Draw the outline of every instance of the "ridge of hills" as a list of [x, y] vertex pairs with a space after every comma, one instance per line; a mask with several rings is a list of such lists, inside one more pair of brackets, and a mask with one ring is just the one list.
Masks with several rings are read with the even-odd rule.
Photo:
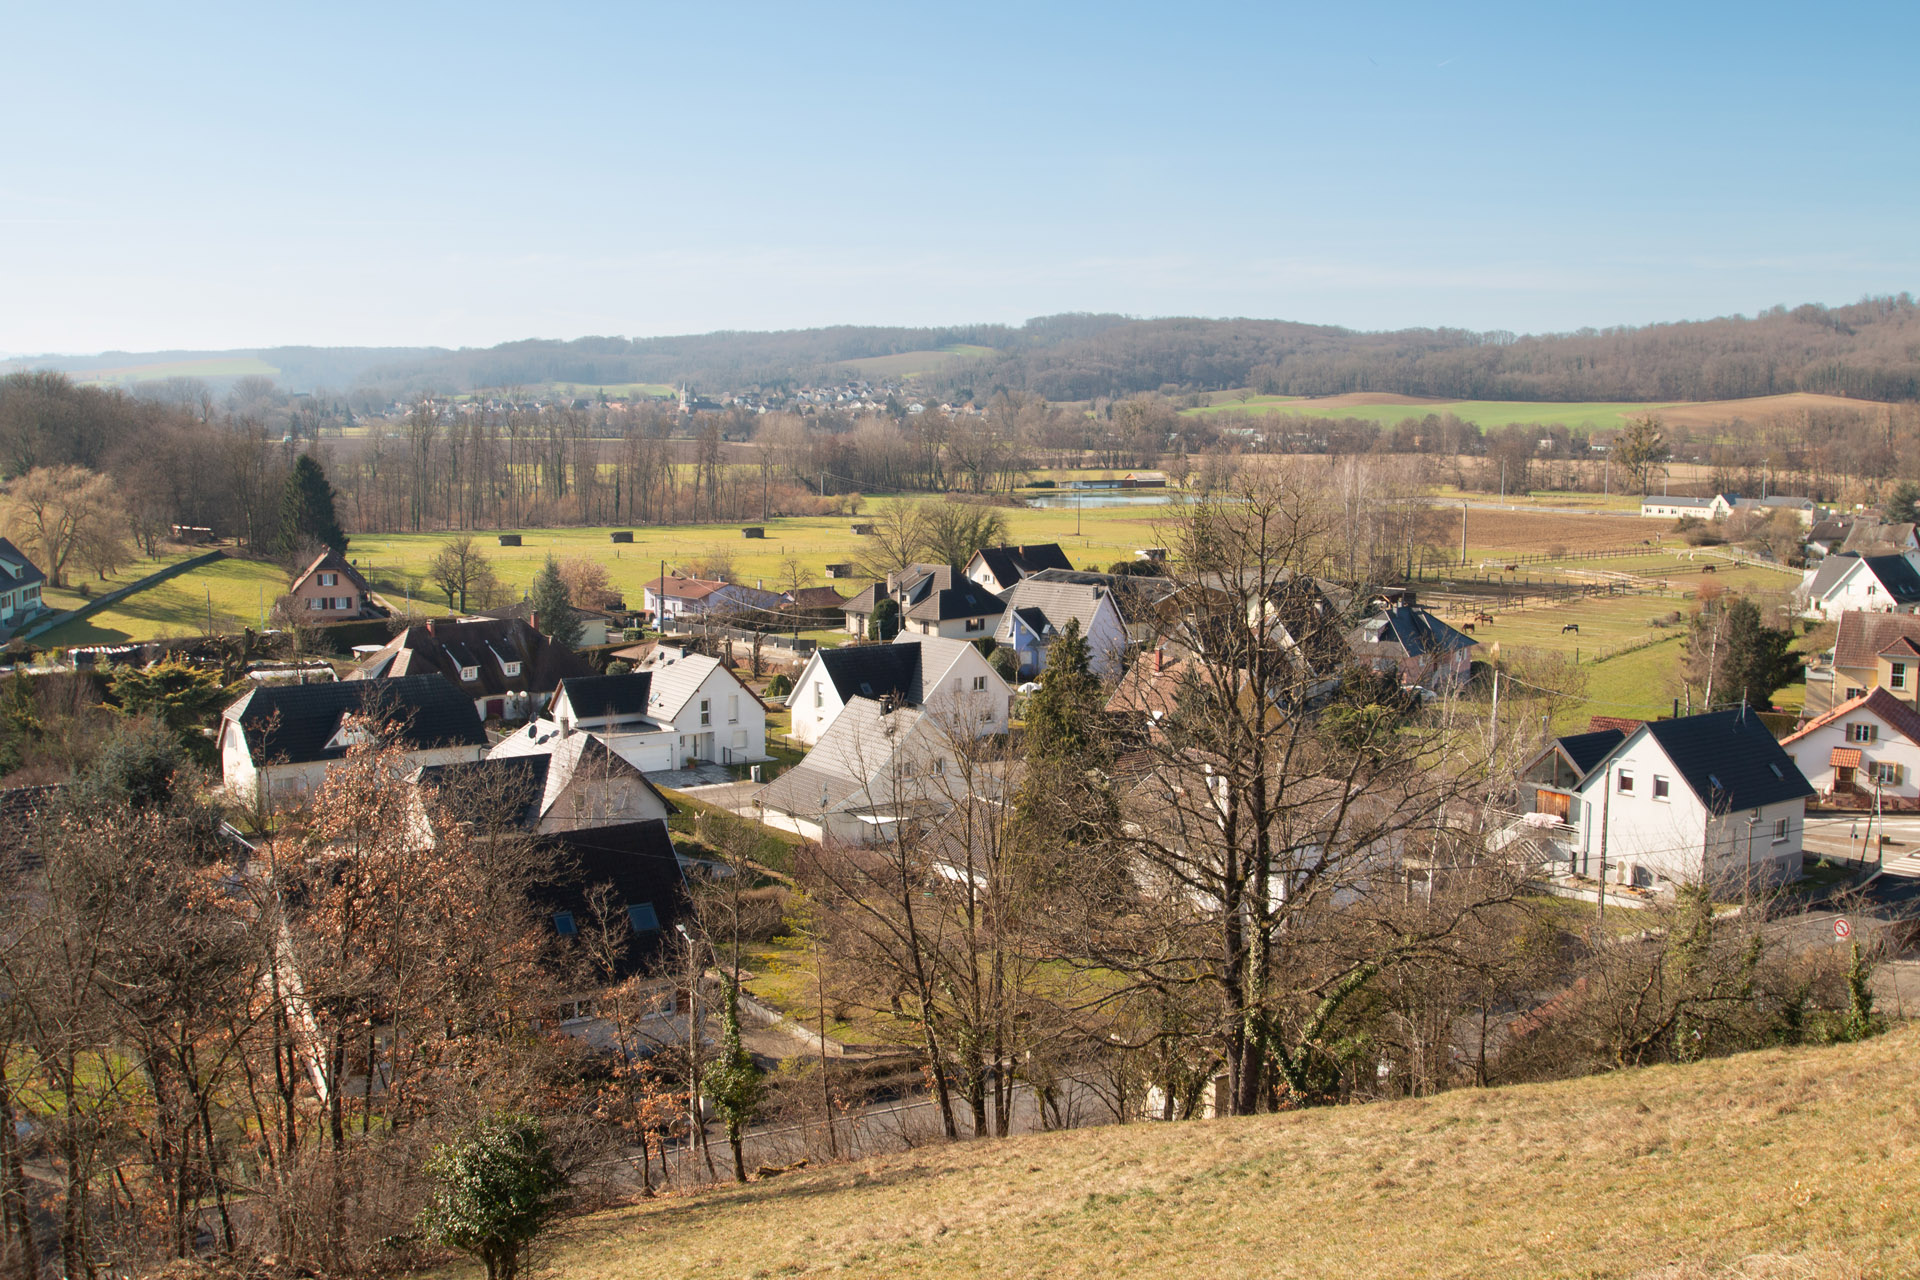
[[1004, 390], [1071, 402], [1155, 391], [1187, 394], [1249, 387], [1263, 395], [1324, 397], [1368, 393], [1431, 399], [1560, 402], [1720, 401], [1803, 392], [1879, 401], [1920, 401], [1920, 304], [1904, 293], [1832, 308], [1811, 304], [1746, 316], [1532, 336], [1443, 328], [1372, 332], [1278, 320], [1067, 314], [1031, 319], [1020, 325], [978, 324], [938, 327], [840, 326], [777, 332], [723, 332], [650, 338], [527, 339], [482, 349], [281, 347], [238, 350], [18, 357], [0, 362], [0, 373], [51, 367], [85, 380], [132, 384], [182, 377], [229, 381], [250, 375], [276, 377], [288, 391], [371, 389], [396, 397], [563, 385], [576, 388], [692, 385], [703, 391], [737, 391], [862, 376], [912, 378], [926, 393], [987, 398]]
[[597, 1280], [686, 1275], [904, 1277], [1421, 1277], [1746, 1278], [1909, 1276], [1920, 1273], [1920, 1238], [1912, 1191], [1920, 1172], [1920, 1099], [1910, 1085], [1920, 1027], [1906, 1025], [1862, 1044], [1760, 1051], [1683, 1066], [1656, 1066], [1552, 1083], [1460, 1090], [1428, 1098], [1238, 1119], [1104, 1127], [915, 1150], [697, 1194], [676, 1195], [579, 1219], [548, 1244], [530, 1274]]

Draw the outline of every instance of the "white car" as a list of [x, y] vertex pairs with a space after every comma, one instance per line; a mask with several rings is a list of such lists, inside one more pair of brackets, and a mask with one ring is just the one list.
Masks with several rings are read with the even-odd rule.
[[1017, 686], [1016, 692], [1022, 694], [1029, 694], [1038, 691], [1041, 687], [1040, 682], [1028, 681]]

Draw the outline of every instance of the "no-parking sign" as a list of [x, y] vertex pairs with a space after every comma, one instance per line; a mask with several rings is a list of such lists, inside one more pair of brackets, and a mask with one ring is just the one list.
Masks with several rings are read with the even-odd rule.
[[1833, 927], [1836, 939], [1843, 941], [1850, 937], [1852, 930], [1849, 920], [1842, 918], [1836, 918]]

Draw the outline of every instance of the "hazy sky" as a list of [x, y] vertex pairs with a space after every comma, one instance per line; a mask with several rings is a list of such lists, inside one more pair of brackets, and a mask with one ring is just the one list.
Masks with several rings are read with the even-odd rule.
[[1705, 316], [1920, 287], [1920, 153], [1911, 59], [1920, 42], [1920, 6], [1522, 4], [1060, 5], [1025, 4], [325, 5], [0, 5], [6, 69], [0, 76], [0, 352], [316, 345], [482, 345], [517, 338], [874, 323], [1009, 321], [1065, 310], [1278, 317], [1378, 328], [1423, 324], [1532, 331]]

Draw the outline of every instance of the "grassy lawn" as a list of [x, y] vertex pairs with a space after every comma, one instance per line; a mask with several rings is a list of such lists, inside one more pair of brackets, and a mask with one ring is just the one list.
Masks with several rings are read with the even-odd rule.
[[[797, 557], [810, 585], [836, 585], [849, 595], [850, 583], [825, 578], [826, 564], [859, 560], [866, 540], [854, 536], [847, 517], [781, 517], [765, 522], [765, 539], [744, 539], [735, 525], [632, 526], [633, 544], [611, 544], [607, 528], [522, 529], [523, 547], [497, 547], [495, 530], [477, 534], [499, 576], [515, 590], [527, 587], [549, 553], [561, 559], [585, 555], [602, 564], [631, 607], [640, 607], [642, 584], [658, 576], [663, 559], [669, 572], [718, 555], [730, 555], [735, 580], [772, 589], [780, 582], [782, 560]], [[1103, 568], [1142, 546], [1162, 544], [1156, 532], [1169, 513], [1160, 506], [1081, 511], [1078, 537], [1073, 510], [1007, 509], [1012, 542], [1059, 542], [1075, 566]], [[349, 555], [385, 589], [399, 596], [423, 597], [427, 563], [449, 534], [355, 535]], [[839, 641], [838, 632], [806, 633], [817, 639]], [[431, 607], [444, 607], [444, 597], [429, 601]]]
[[1283, 396], [1252, 395], [1242, 402], [1230, 393], [1215, 393], [1212, 405], [1182, 411], [1201, 416], [1233, 412], [1268, 413], [1310, 417], [1353, 418], [1394, 426], [1404, 419], [1449, 414], [1487, 429], [1523, 423], [1558, 424], [1585, 430], [1611, 430], [1624, 426], [1629, 418], [1645, 413], [1693, 407], [1693, 401], [1656, 404], [1617, 402], [1552, 403], [1469, 400], [1408, 404], [1352, 404], [1339, 397], [1331, 403], [1321, 399]]
[[1676, 676], [1683, 649], [1680, 635], [1671, 639], [1585, 667], [1586, 699], [1582, 704], [1562, 714], [1554, 729], [1562, 733], [1584, 731], [1590, 716], [1599, 715], [1649, 719], [1671, 712], [1673, 695], [1669, 691], [1669, 680]]
[[[1686, 1066], [1659, 1066], [1549, 1084], [1451, 1092], [1433, 1098], [1182, 1124], [1138, 1124], [925, 1148], [611, 1210], [573, 1224], [542, 1257], [543, 1273], [583, 1280], [678, 1276], [1051, 1277], [1109, 1280], [1160, 1276], [1413, 1277], [1579, 1277], [1590, 1280], [1905, 1276], [1920, 1273], [1910, 1189], [1920, 1172], [1920, 1106], [1899, 1086], [1920, 1046], [1920, 1028], [1906, 1027], [1856, 1045], [1755, 1052]], [[468, 1278], [480, 1269], [460, 1262], [440, 1274]]]
[[[230, 633], [244, 626], [260, 627], [262, 618], [287, 587], [287, 575], [276, 563], [226, 558], [133, 595], [88, 618], [61, 625], [34, 641], [46, 647], [117, 643], [198, 634], [205, 629], [210, 607], [216, 629]], [[122, 583], [161, 567], [154, 563], [137, 571], [131, 569], [118, 580]]]

